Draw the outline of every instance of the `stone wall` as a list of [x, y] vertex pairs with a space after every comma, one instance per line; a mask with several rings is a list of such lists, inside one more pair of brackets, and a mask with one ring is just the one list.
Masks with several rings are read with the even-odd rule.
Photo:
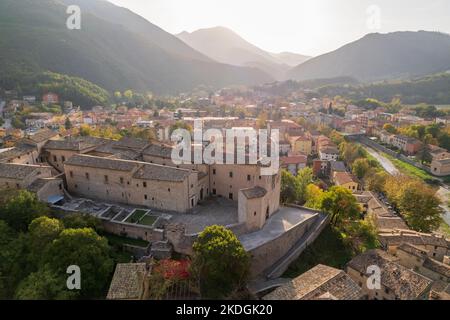
[[273, 266], [288, 253], [290, 249], [294, 247], [310, 230], [319, 217], [319, 212], [306, 220], [300, 222], [292, 228], [271, 241], [253, 249], [249, 252], [251, 256], [251, 273], [253, 277], [263, 274], [272, 266]]

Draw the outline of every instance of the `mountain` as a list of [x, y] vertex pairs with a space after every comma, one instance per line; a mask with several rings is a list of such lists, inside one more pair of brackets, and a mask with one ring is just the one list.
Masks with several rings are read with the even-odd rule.
[[334, 51], [311, 59], [292, 69], [288, 74], [289, 79], [299, 80], [347, 76], [352, 77], [364, 82], [398, 78], [407, 78], [442, 72], [450, 69], [450, 35], [436, 32], [418, 31], [419, 32], [397, 32], [385, 34], [376, 33], [367, 35], [361, 39], [346, 45]]
[[295, 53], [287, 52], [282, 52], [280, 53], [273, 53], [272, 56], [279, 60], [281, 62], [291, 67], [295, 67], [305, 62], [312, 58], [309, 56], [303, 55]]
[[[255, 68], [239, 67], [219, 63], [194, 50], [175, 37], [128, 10], [100, 0], [0, 0], [0, 85], [17, 82], [25, 74], [35, 74], [49, 71], [55, 73], [82, 78], [110, 91], [130, 89], [141, 91], [151, 91], [161, 94], [172, 93], [190, 90], [201, 85], [219, 87], [236, 84], [258, 84], [273, 80], [272, 77]], [[66, 21], [69, 16], [66, 12], [68, 5], [78, 5], [81, 9], [81, 30], [70, 30], [66, 28]]]
[[[307, 59], [308, 57], [292, 53], [286, 53], [276, 54], [265, 51], [250, 43], [231, 30], [224, 27], [214, 27], [212, 28], [200, 29], [191, 33], [185, 31], [177, 35], [177, 37], [193, 48], [216, 61], [232, 65], [239, 66], [256, 67], [271, 75], [277, 80], [281, 80], [285, 78], [286, 73], [290, 68]], [[293, 61], [299, 62], [293, 65]]]
[[393, 80], [362, 84], [351, 84], [347, 85], [337, 84], [330, 84], [317, 89], [319, 95], [334, 96], [342, 96], [356, 101], [371, 98], [379, 100], [388, 103], [395, 98], [399, 98], [402, 103], [414, 105], [422, 103], [440, 105], [450, 105], [450, 71], [441, 73], [424, 76], [406, 80]]

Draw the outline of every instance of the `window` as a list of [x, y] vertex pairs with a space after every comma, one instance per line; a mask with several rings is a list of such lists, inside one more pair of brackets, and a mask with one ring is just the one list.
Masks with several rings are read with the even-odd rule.
[[71, 178], [73, 178], [73, 171], [70, 171], [69, 173]]
[[147, 186], [147, 182], [144, 181], [143, 183], [143, 187], [146, 188]]
[[104, 175], [104, 182], [107, 183], [108, 183], [109, 179], [108, 180], [108, 175]]
[[172, 191], [170, 190], [172, 189], [168, 188], [168, 192]]
[[229, 199], [233, 200], [233, 193], [229, 193]]
[[58, 157], [54, 156], [53, 157], [54, 162], [57, 162], [57, 158]]
[[59, 190], [62, 190], [62, 186], [63, 185], [59, 184]]
[[191, 184], [191, 188], [195, 187], [193, 186], [195, 185]]
[[212, 191], [213, 195], [216, 195], [216, 189], [213, 189]]
[[213, 169], [213, 175], [216, 175], [216, 169]]
[[65, 162], [65, 156], [62, 156], [61, 158], [62, 162]]
[[251, 176], [249, 175], [247, 175], [247, 181], [251, 181]]
[[120, 184], [123, 184], [124, 182], [124, 178], [122, 177], [120, 177]]
[[76, 184], [73, 186], [76, 188], [78, 188], [78, 185]]
[[20, 189], [20, 185], [18, 184], [16, 184], [16, 188], [19, 189]]
[[144, 197], [145, 200], [149, 199], [148, 198], [147, 194], [145, 194]]
[[86, 172], [85, 175], [86, 179], [89, 180], [89, 173]]
[[233, 172], [230, 171], [229, 173], [229, 177], [232, 178], [233, 178]]

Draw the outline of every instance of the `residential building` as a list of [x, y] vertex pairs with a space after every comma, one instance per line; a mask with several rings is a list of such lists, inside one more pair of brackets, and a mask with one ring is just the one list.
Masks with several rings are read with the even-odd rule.
[[[346, 269], [347, 274], [362, 288], [364, 298], [371, 300], [423, 300], [427, 299], [433, 282], [432, 280], [417, 273], [399, 264], [398, 259], [381, 250], [376, 249], [369, 250], [364, 253], [357, 256], [348, 263]], [[379, 268], [380, 282], [380, 286], [378, 289], [371, 280], [374, 275], [374, 268]]]
[[263, 297], [263, 300], [359, 300], [362, 295], [361, 289], [344, 271], [320, 264], [285, 284]]

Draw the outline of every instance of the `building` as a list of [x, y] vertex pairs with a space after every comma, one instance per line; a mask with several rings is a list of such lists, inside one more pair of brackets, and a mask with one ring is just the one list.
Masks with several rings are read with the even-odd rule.
[[450, 239], [446, 239], [444, 236], [437, 234], [432, 234], [422, 233], [412, 230], [394, 229], [392, 230], [381, 230], [378, 235], [379, 240], [383, 248], [393, 255], [396, 255], [398, 247], [404, 243], [412, 244], [427, 253], [428, 256], [436, 260], [443, 262], [446, 256], [450, 256]]
[[42, 100], [44, 104], [58, 104], [59, 102], [59, 98], [57, 94], [53, 93], [47, 93], [42, 96]]
[[326, 146], [319, 149], [319, 156], [320, 160], [335, 161], [337, 161], [339, 157], [339, 151], [336, 147], [332, 146]]
[[344, 271], [327, 266], [319, 264], [296, 278], [283, 285], [267, 295], [263, 297], [263, 300], [360, 300], [362, 293], [361, 289]]
[[118, 263], [116, 267], [110, 286], [106, 299], [111, 300], [144, 300], [148, 291], [148, 280], [149, 272], [146, 263]]
[[6, 189], [27, 189], [30, 191], [34, 192], [41, 201], [53, 203], [62, 199], [63, 193], [63, 180], [60, 178], [52, 176], [52, 167], [47, 166], [19, 164], [5, 163], [0, 163], [0, 187]]
[[[396, 258], [381, 250], [376, 249], [374, 250], [369, 250], [352, 259], [347, 265], [346, 270], [347, 274], [362, 288], [364, 298], [371, 300], [423, 300], [427, 299], [433, 282], [432, 280], [417, 273], [399, 264]], [[373, 276], [372, 267], [380, 267], [380, 289], [368, 287], [368, 279], [371, 284], [369, 277]]]
[[349, 190], [353, 193], [359, 190], [359, 184], [357, 179], [351, 174], [347, 172], [335, 172], [333, 176], [333, 180], [335, 184]]
[[289, 171], [292, 175], [297, 175], [298, 171], [306, 167], [307, 163], [307, 156], [303, 155], [291, 155], [284, 157], [280, 157], [281, 167]]
[[436, 176], [445, 176], [450, 175], [450, 156], [447, 158], [442, 159], [434, 158], [433, 159], [430, 167], [431, 169], [431, 173]]
[[444, 263], [429, 257], [429, 253], [421, 248], [417, 246], [407, 243], [403, 243], [397, 248], [396, 255], [398, 258], [400, 264], [421, 274], [434, 281], [450, 282], [450, 265]]
[[291, 141], [291, 149], [292, 153], [297, 153], [295, 154], [301, 153], [307, 155], [313, 154], [312, 153], [312, 149], [313, 143], [311, 138], [305, 136], [302, 136], [298, 137], [292, 137], [290, 141]]
[[408, 155], [412, 155], [416, 154], [419, 150], [422, 144], [420, 141], [414, 138], [401, 135], [394, 135], [393, 139], [392, 140], [392, 145], [396, 147], [404, 152]]

